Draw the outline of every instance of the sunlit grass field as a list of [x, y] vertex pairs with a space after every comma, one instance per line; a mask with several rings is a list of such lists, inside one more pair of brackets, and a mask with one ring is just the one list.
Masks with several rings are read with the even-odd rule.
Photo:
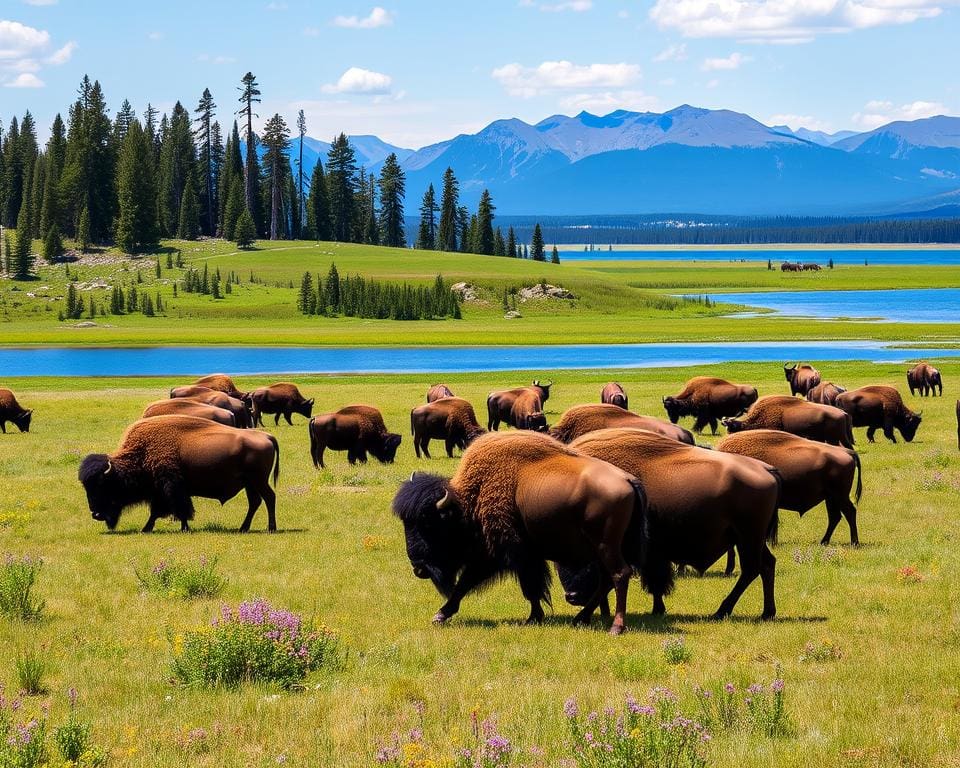
[[[448, 765], [456, 747], [472, 744], [471, 714], [496, 715], [501, 729], [516, 745], [545, 749], [542, 765], [559, 765], [568, 754], [563, 702], [574, 695], [584, 707], [619, 706], [627, 693], [643, 697], [652, 686], [667, 685], [691, 702], [693, 685], [766, 683], [782, 675], [794, 736], [773, 739], [742, 732], [716, 734], [707, 751], [712, 766], [949, 766], [960, 762], [960, 626], [957, 579], [960, 470], [953, 393], [960, 365], [944, 363], [947, 397], [923, 401], [905, 395], [909, 406], [923, 410], [923, 423], [914, 444], [869, 443], [857, 429], [866, 489], [859, 510], [861, 548], [851, 548], [842, 522], [829, 549], [817, 545], [827, 522], [824, 509], [782, 515], [777, 559], [777, 620], [759, 624], [761, 585], [751, 585], [728, 622], [707, 620], [732, 585], [716, 565], [704, 578], [681, 578], [663, 621], [649, 618], [650, 598], [632, 583], [628, 633], [615, 640], [600, 623], [578, 630], [556, 584], [553, 611], [543, 627], [522, 626], [528, 607], [511, 581], [465, 599], [461, 613], [442, 629], [429, 622], [442, 600], [429, 583], [414, 579], [405, 552], [401, 526], [388, 509], [395, 487], [416, 468], [452, 474], [457, 460], [415, 460], [409, 432], [409, 408], [422, 403], [430, 376], [297, 377], [319, 413], [358, 401], [379, 405], [390, 428], [405, 435], [395, 464], [349, 467], [344, 454], [328, 454], [328, 469], [317, 472], [310, 463], [305, 419], [275, 428], [283, 453], [278, 495], [279, 534], [267, 535], [263, 509], [248, 536], [236, 533], [246, 508], [242, 497], [220, 506], [200, 499], [192, 534], [164, 521], [153, 534], [141, 535], [145, 509], [126, 512], [116, 534], [91, 519], [75, 472], [85, 453], [113, 450], [125, 426], [175, 382], [167, 379], [64, 380], [48, 379], [3, 380], [35, 414], [31, 433], [0, 435], [0, 551], [44, 558], [37, 590], [46, 603], [43, 621], [26, 625], [0, 619], [0, 683], [15, 691], [14, 654], [39, 648], [51, 664], [46, 683], [55, 695], [75, 685], [97, 741], [111, 751], [113, 764], [127, 766], [373, 766], [378, 742], [421, 723], [413, 705], [423, 701], [424, 744], [436, 765]], [[179, 633], [210, 622], [221, 605], [259, 596], [324, 623], [339, 633], [345, 654], [339, 668], [309, 677], [305, 690], [286, 693], [253, 687], [230, 692], [190, 692], [171, 684], [171, 646]], [[661, 415], [660, 399], [704, 368], [602, 372], [537, 372], [556, 381], [546, 412], [551, 423], [572, 404], [598, 401], [601, 384], [614, 378], [626, 385], [634, 411]], [[163, 559], [182, 561], [214, 555], [228, 586], [217, 599], [185, 601], [140, 591], [135, 573]], [[905, 390], [904, 365], [821, 364], [824, 377], [851, 387], [884, 382]], [[457, 394], [471, 399], [481, 416], [486, 395], [492, 388], [526, 383], [532, 374], [465, 374], [445, 378]], [[712, 366], [708, 372], [757, 385], [762, 395], [789, 391], [777, 364]], [[692, 655], [686, 664], [668, 664], [662, 643], [679, 634]], [[807, 643], [837, 647], [839, 658], [802, 661]], [[64, 717], [64, 696], [56, 695], [51, 716]], [[195, 728], [208, 734], [201, 746], [186, 737]], [[244, 389], [269, 381], [251, 378], [236, 382]]]

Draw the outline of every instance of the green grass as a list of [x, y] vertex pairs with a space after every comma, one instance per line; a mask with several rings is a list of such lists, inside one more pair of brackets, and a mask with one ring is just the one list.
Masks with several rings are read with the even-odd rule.
[[[501, 730], [517, 744], [542, 746], [554, 766], [568, 733], [561, 706], [572, 695], [584, 706], [619, 705], [627, 692], [642, 696], [655, 684], [679, 689], [770, 680], [781, 670], [794, 734], [777, 740], [749, 734], [718, 735], [710, 747], [711, 766], [953, 766], [960, 755], [960, 616], [955, 575], [960, 567], [956, 531], [960, 474], [953, 398], [907, 401], [923, 411], [924, 421], [914, 444], [868, 444], [857, 430], [866, 486], [859, 516], [862, 547], [850, 549], [844, 523], [829, 549], [817, 545], [827, 522], [822, 506], [803, 517], [785, 512], [776, 551], [778, 620], [760, 625], [761, 585], [750, 586], [729, 622], [707, 621], [732, 584], [715, 566], [706, 578], [681, 578], [663, 621], [649, 618], [650, 599], [632, 584], [628, 634], [610, 639], [601, 625], [575, 630], [558, 586], [553, 587], [554, 612], [543, 627], [521, 626], [528, 610], [515, 584], [506, 582], [465, 600], [460, 614], [444, 629], [429, 624], [442, 598], [410, 572], [400, 525], [388, 511], [396, 486], [416, 468], [452, 474], [456, 460], [415, 460], [408, 434], [409, 408], [421, 403], [432, 376], [299, 377], [302, 390], [324, 412], [355, 401], [379, 404], [389, 426], [405, 435], [396, 464], [349, 467], [344, 454], [331, 454], [327, 470], [316, 472], [309, 461], [305, 421], [273, 429], [283, 449], [278, 501], [279, 534], [267, 536], [262, 509], [249, 536], [236, 534], [246, 503], [198, 501], [194, 534], [181, 534], [171, 522], [161, 522], [154, 534], [140, 535], [145, 509], [127, 511], [114, 535], [91, 519], [75, 471], [87, 452], [113, 450], [127, 424], [174, 383], [167, 379], [31, 379], [4, 381], [34, 413], [32, 433], [0, 435], [0, 551], [41, 556], [45, 560], [34, 591], [46, 602], [43, 620], [30, 626], [0, 618], [0, 684], [16, 689], [15, 648], [43, 646], [50, 660], [45, 684], [54, 694], [78, 687], [97, 743], [110, 747], [115, 765], [168, 768], [184, 765], [270, 766], [285, 754], [288, 765], [370, 766], [377, 741], [418, 723], [411, 703], [424, 701], [425, 744], [433, 756], [446, 756], [470, 739], [470, 716], [496, 713]], [[232, 604], [258, 596], [324, 623], [339, 633], [344, 653], [342, 669], [309, 678], [306, 692], [284, 693], [258, 687], [215, 692], [186, 691], [170, 683], [170, 638], [209, 622], [223, 601]], [[703, 368], [598, 372], [552, 372], [556, 384], [546, 410], [551, 421], [573, 404], [598, 400], [601, 383], [614, 378], [625, 384], [635, 411], [660, 414], [660, 399]], [[202, 555], [215, 556], [226, 585], [220, 598], [180, 601], [140, 590], [134, 568], [162, 559], [194, 563]], [[825, 376], [849, 386], [884, 382], [904, 388], [903, 365], [821, 364]], [[709, 371], [758, 386], [762, 394], [787, 391], [778, 365], [730, 364]], [[528, 381], [529, 374], [447, 376], [453, 391], [480, 406], [491, 388]], [[685, 663], [668, 663], [663, 641], [680, 636], [690, 656]], [[203, 754], [184, 753], [194, 728], [209, 734]], [[960, 363], [942, 364], [948, 389], [960, 376]], [[61, 695], [54, 697], [52, 721], [66, 719]], [[241, 388], [267, 382], [252, 378], [238, 381]]]
[[[785, 274], [758, 264], [702, 262], [573, 262], [557, 265], [490, 257], [329, 243], [261, 242], [256, 250], [242, 251], [223, 241], [186, 242], [166, 241], [160, 254], [161, 278], [154, 276], [155, 256], [132, 259], [107, 251], [68, 267], [83, 289], [97, 280], [106, 287], [91, 290], [99, 305], [105, 302], [113, 283], [126, 287], [140, 275], [144, 283], [137, 285], [152, 296], [159, 292], [166, 306], [165, 315], [149, 318], [139, 314], [93, 318], [96, 327], [76, 327], [76, 321], [58, 322], [68, 281], [65, 265], [41, 266], [38, 280], [20, 283], [0, 279], [0, 336], [3, 344], [112, 345], [188, 344], [253, 345], [429, 345], [539, 343], [619, 343], [655, 341], [806, 339], [954, 340], [960, 337], [960, 324], [908, 324], [796, 320], [773, 317], [742, 319], [722, 317], [739, 307], [679, 301], [668, 294], [680, 292], [698, 294], [737, 290], [834, 289], [909, 287], [948, 287], [960, 285], [960, 272], [954, 267], [918, 266], [843, 266], [817, 273]], [[466, 303], [463, 320], [401, 322], [301, 316], [296, 310], [296, 294], [303, 271], [325, 274], [333, 261], [342, 275], [357, 273], [384, 280], [430, 283], [438, 272], [451, 281], [468, 281], [480, 287], [479, 301]], [[183, 269], [166, 270], [166, 252], [180, 249], [188, 266], [238, 273], [243, 283], [221, 301], [192, 293], [172, 297], [173, 283], [182, 278]], [[504, 319], [502, 292], [543, 281], [564, 286], [576, 295], [576, 301], [532, 301], [518, 304], [522, 318]], [[91, 291], [80, 289], [79, 294], [87, 301]]]

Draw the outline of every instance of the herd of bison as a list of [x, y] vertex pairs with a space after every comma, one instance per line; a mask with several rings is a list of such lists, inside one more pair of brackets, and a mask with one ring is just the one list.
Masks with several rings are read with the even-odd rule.
[[[541, 621], [550, 598], [550, 561], [556, 564], [568, 603], [581, 607], [575, 622], [587, 624], [597, 609], [607, 616], [609, 592], [616, 594], [611, 633], [623, 632], [629, 579], [636, 572], [653, 599], [653, 613], [662, 614], [677, 570], [689, 566], [702, 573], [726, 553], [728, 575], [739, 557], [741, 574], [714, 615], [728, 617], [745, 589], [759, 576], [763, 591], [763, 619], [775, 617], [775, 558], [767, 545], [776, 538], [779, 509], [803, 513], [823, 502], [829, 519], [821, 543], [828, 544], [842, 518], [848, 522], [851, 544], [858, 544], [856, 512], [862, 489], [860, 458], [854, 449], [854, 427], [865, 427], [871, 443], [877, 430], [895, 444], [895, 429], [909, 443], [922, 423], [893, 386], [867, 386], [851, 391], [825, 380], [812, 365], [783, 366], [791, 394], [759, 397], [756, 388], [712, 377], [694, 377], [676, 395], [662, 398], [669, 421], [630, 412], [627, 392], [617, 382], [604, 385], [599, 403], [573, 406], [551, 428], [543, 412], [552, 384], [536, 380], [529, 386], [489, 394], [486, 429], [478, 422], [473, 406], [440, 383], [429, 389], [425, 403], [410, 411], [415, 455], [430, 458], [430, 440], [442, 440], [448, 457], [464, 452], [452, 478], [418, 471], [400, 485], [391, 506], [404, 527], [407, 553], [415, 576], [432, 582], [445, 600], [433, 619], [440, 624], [456, 614], [465, 595], [504, 575], [513, 575], [530, 607], [529, 622]], [[311, 459], [321, 469], [326, 450], [346, 451], [349, 463], [366, 462], [369, 454], [385, 464], [394, 460], [402, 435], [389, 432], [378, 408], [354, 404], [317, 417], [294, 383], [279, 383], [244, 394], [227, 375], [215, 374], [169, 391], [169, 398], [149, 403], [112, 454], [88, 454], [78, 472], [93, 518], [114, 529], [124, 508], [143, 503], [150, 507], [144, 533], [152, 530], [158, 518], [173, 517], [187, 531], [195, 496], [224, 502], [245, 491], [249, 507], [240, 529], [247, 532], [261, 503], [267, 508], [269, 530], [276, 530], [276, 484], [280, 470], [280, 446], [275, 436], [257, 429], [267, 414], [291, 423], [293, 413], [307, 418]], [[20, 406], [11, 390], [0, 388], [0, 431], [10, 422], [28, 433], [33, 412]], [[910, 393], [942, 395], [941, 374], [922, 362], [906, 373]], [[693, 434], [677, 422], [691, 416], [694, 433], [723, 424], [729, 434], [712, 449], [696, 445]], [[497, 433], [501, 423], [518, 431]]]

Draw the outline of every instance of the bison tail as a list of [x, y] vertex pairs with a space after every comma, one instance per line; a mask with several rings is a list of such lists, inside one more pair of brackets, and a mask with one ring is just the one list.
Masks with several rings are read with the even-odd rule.
[[319, 465], [317, 449], [317, 440], [314, 428], [314, 418], [311, 418], [308, 423], [308, 430], [309, 436], [311, 457], [315, 468], [319, 468]]
[[273, 470], [273, 482], [274, 488], [276, 488], [280, 471], [280, 448], [279, 443], [276, 437], [268, 433], [268, 436], [274, 446], [275, 456], [275, 462]]
[[849, 450], [855, 462], [855, 466], [857, 473], [857, 483], [855, 491], [855, 504], [859, 504], [862, 494], [863, 489], [862, 478], [862, 467], [861, 460], [858, 453], [853, 450]]
[[845, 422], [846, 429], [845, 430], [845, 439], [847, 440], [847, 444], [845, 447], [853, 449], [855, 443], [855, 439], [853, 430], [852, 415], [847, 414]]
[[640, 570], [647, 559], [650, 537], [649, 506], [647, 494], [638, 479], [630, 479], [630, 483], [633, 489], [635, 501], [633, 515], [625, 533], [622, 549], [626, 560], [635, 570]]
[[777, 500], [767, 532], [766, 540], [772, 544], [776, 545], [778, 540], [779, 514], [779, 509], [782, 497], [783, 483], [783, 477], [777, 469], [771, 467], [768, 470], [777, 482]]

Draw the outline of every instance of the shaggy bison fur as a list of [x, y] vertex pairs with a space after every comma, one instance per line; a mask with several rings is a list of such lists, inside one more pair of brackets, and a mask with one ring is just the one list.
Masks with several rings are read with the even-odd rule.
[[227, 426], [236, 427], [236, 420], [232, 411], [184, 398], [160, 400], [148, 405], [143, 412], [141, 418], [170, 415], [180, 415], [206, 419]]
[[699, 433], [709, 424], [712, 434], [716, 434], [719, 421], [726, 417], [738, 416], [747, 410], [757, 399], [757, 390], [752, 386], [734, 384], [724, 379], [712, 377], [694, 377], [687, 382], [680, 394], [663, 398], [663, 405], [672, 423], [676, 424], [682, 416], [691, 416], [695, 417], [694, 432]]
[[368, 452], [382, 463], [392, 463], [402, 439], [400, 435], [387, 431], [381, 412], [372, 406], [362, 405], [351, 405], [334, 412], [314, 417], [309, 421], [310, 451], [314, 466], [318, 468], [324, 468], [324, 451], [328, 448], [335, 451], [347, 451], [349, 464], [366, 463]]
[[812, 403], [789, 396], [767, 396], [758, 401], [742, 418], [726, 418], [723, 423], [730, 433], [754, 429], [780, 430], [813, 440], [853, 448], [854, 442], [851, 419], [840, 408]]
[[895, 388], [883, 385], [871, 385], [844, 393], [837, 398], [837, 406], [851, 416], [853, 427], [867, 427], [867, 437], [870, 442], [875, 442], [874, 435], [879, 428], [891, 442], [896, 443], [894, 429], [899, 430], [905, 441], [912, 442], [921, 423], [921, 414], [912, 412], [903, 402], [901, 395]]
[[16, 426], [20, 432], [29, 432], [33, 411], [24, 409], [18, 402], [13, 392], [10, 389], [0, 388], [0, 432], [6, 434], [6, 423], [11, 422]]
[[297, 386], [291, 383], [284, 382], [257, 389], [248, 396], [252, 406], [254, 426], [263, 426], [262, 414], [273, 414], [275, 418], [275, 425], [279, 425], [279, 420], [282, 415], [287, 423], [292, 426], [291, 415], [296, 413], [308, 419], [311, 417], [314, 403], [314, 398], [308, 400], [302, 396]]
[[694, 437], [688, 430], [653, 417], [639, 415], [613, 405], [599, 404], [587, 404], [572, 407], [563, 414], [557, 424], [549, 430], [550, 435], [564, 443], [569, 443], [585, 434], [601, 429], [621, 427], [643, 429], [661, 434], [678, 442], [694, 445]]
[[445, 397], [427, 404], [419, 406], [411, 411], [411, 427], [416, 455], [419, 459], [422, 454], [430, 459], [429, 444], [432, 439], [444, 440], [447, 456], [452, 458], [454, 448], [458, 448], [462, 451], [475, 439], [486, 432], [479, 424], [472, 405], [464, 399], [453, 397]]

